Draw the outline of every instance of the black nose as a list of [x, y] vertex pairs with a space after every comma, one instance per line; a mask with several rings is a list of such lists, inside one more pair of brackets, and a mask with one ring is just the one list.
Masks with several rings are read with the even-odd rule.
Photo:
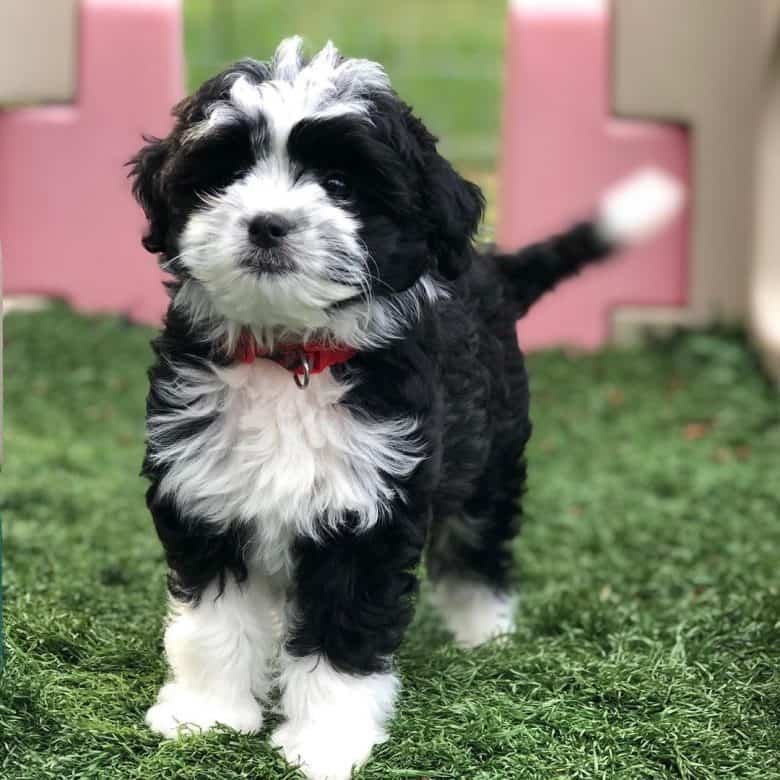
[[261, 248], [268, 249], [278, 246], [283, 238], [291, 230], [291, 223], [283, 217], [278, 215], [261, 214], [254, 217], [249, 223], [248, 228], [250, 240], [257, 246]]

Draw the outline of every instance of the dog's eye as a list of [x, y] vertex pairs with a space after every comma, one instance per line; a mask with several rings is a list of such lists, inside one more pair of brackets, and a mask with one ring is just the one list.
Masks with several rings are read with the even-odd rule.
[[343, 175], [336, 173], [330, 173], [325, 177], [324, 184], [325, 189], [332, 195], [342, 198], [347, 197], [351, 191], [348, 183]]

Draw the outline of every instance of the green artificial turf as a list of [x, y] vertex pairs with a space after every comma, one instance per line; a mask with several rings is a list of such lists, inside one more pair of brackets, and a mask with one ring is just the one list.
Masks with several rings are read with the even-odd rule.
[[[424, 602], [398, 658], [404, 686], [390, 742], [378, 748], [360, 779], [439, 778], [510, 780], [517, 778], [780, 778], [780, 597], [780, 407], [738, 334], [698, 333], [649, 348], [572, 357], [556, 351], [531, 357], [535, 434], [531, 448], [527, 517], [516, 555], [523, 582], [517, 633], [508, 641], [465, 653], [448, 643]], [[267, 734], [244, 738], [228, 732], [163, 743], [141, 724], [166, 670], [160, 652], [165, 589], [162, 556], [144, 507], [140, 465], [149, 332], [110, 318], [86, 319], [57, 307], [43, 314], [10, 316], [6, 322], [6, 433], [1, 499], [5, 529], [6, 664], [0, 698], [0, 777], [11, 779], [130, 778], [216, 780], [296, 777], [268, 747]]]

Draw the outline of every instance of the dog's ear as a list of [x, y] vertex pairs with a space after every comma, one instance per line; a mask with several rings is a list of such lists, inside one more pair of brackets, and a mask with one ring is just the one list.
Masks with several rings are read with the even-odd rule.
[[429, 205], [434, 231], [430, 241], [432, 250], [438, 259], [439, 270], [447, 279], [453, 279], [465, 272], [471, 263], [471, 242], [475, 235], [483, 215], [485, 206], [484, 196], [477, 185], [462, 178], [442, 156], [435, 152], [435, 156], [428, 166], [428, 181]]
[[143, 209], [148, 221], [148, 230], [142, 240], [143, 248], [152, 253], [162, 253], [165, 249], [165, 240], [168, 227], [168, 210], [163, 191], [163, 167], [168, 155], [169, 143], [167, 139], [144, 137], [146, 144], [128, 163], [130, 170], [129, 176], [133, 181], [132, 190], [135, 197]]
[[420, 144], [423, 183], [422, 194], [426, 215], [429, 221], [428, 243], [437, 262], [438, 268], [445, 278], [453, 279], [465, 272], [471, 263], [471, 242], [475, 235], [484, 212], [485, 200], [479, 187], [460, 176], [446, 159], [440, 155], [436, 148], [437, 140], [409, 110], [407, 114], [407, 125]]

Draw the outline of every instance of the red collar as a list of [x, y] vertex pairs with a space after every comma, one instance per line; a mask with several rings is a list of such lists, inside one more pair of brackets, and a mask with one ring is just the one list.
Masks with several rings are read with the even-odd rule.
[[[234, 357], [239, 362], [250, 364], [258, 357], [272, 360], [294, 374], [298, 387], [307, 387], [310, 375], [320, 373], [333, 365], [346, 362], [356, 355], [356, 350], [345, 346], [327, 346], [313, 343], [303, 344], [278, 344], [272, 351], [259, 346], [251, 333], [245, 332], [240, 338]], [[297, 377], [303, 377], [302, 381]]]

